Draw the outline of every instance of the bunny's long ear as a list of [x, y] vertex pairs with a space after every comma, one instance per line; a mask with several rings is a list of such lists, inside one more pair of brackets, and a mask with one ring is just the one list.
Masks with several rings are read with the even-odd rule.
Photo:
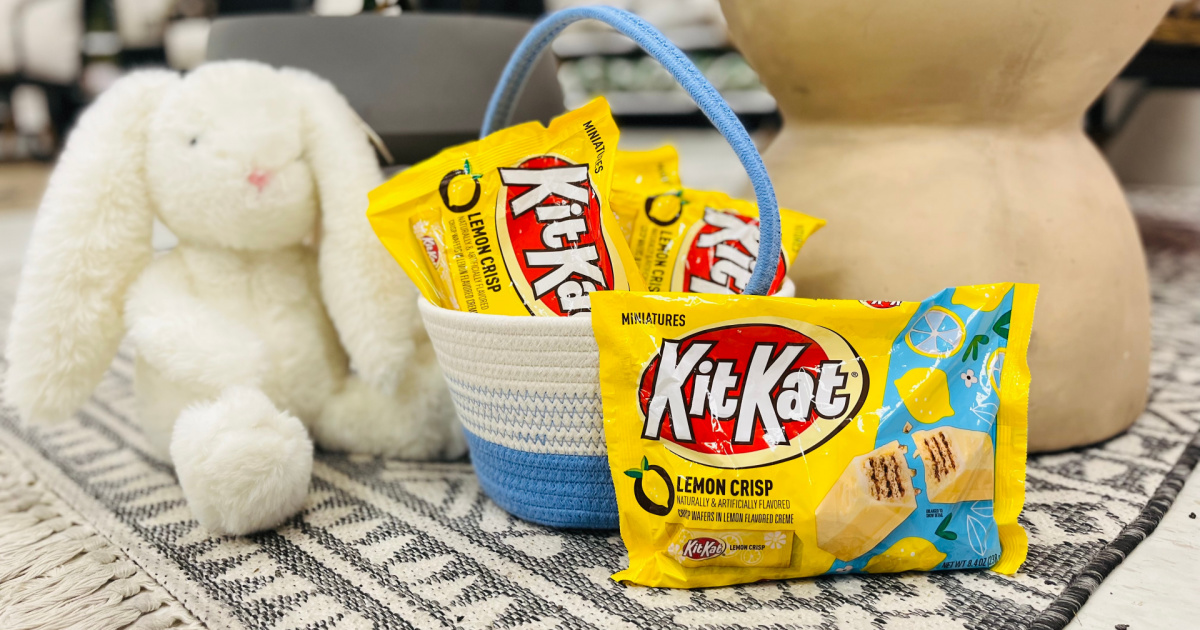
[[87, 399], [111, 361], [124, 332], [123, 313], [125, 291], [152, 256], [151, 236], [153, 216], [144, 173], [147, 121], [167, 89], [180, 78], [167, 71], [146, 71], [132, 74], [113, 85], [82, 115], [69, 138], [40, 205], [22, 273], [6, 346], [7, 362], [6, 397], [26, 420], [53, 421], [67, 418]]
[[307, 72], [283, 68], [284, 75], [292, 77], [305, 108], [305, 151], [317, 184], [322, 216], [319, 258], [322, 294], [330, 315], [358, 376], [386, 392], [394, 391], [423, 332], [416, 307], [415, 288], [376, 237], [366, 217], [368, 193], [382, 182], [382, 175], [360, 118], [330, 83]]

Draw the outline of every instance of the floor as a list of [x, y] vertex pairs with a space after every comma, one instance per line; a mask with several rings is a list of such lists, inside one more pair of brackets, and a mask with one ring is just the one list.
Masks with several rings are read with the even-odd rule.
[[19, 264], [24, 252], [26, 242], [33, 223], [34, 214], [33, 209], [37, 206], [51, 169], [48, 165], [37, 163], [20, 163], [18, 164], [0, 164], [0, 267]]
[[1067, 626], [1067, 630], [1111, 630], [1127, 624], [1128, 630], [1142, 630], [1197, 627], [1200, 616], [1200, 598], [1195, 597], [1200, 584], [1200, 479], [1194, 473], [1157, 529], [1108, 577], [1072, 622]]
[[[1110, 576], [1070, 625], [1069, 630], [1131, 630], [1194, 627], [1200, 615], [1200, 600], [1194, 596], [1200, 581], [1200, 482], [1194, 474], [1158, 529]], [[680, 151], [683, 181], [706, 182], [707, 186], [736, 194], [745, 192], [748, 182], [735, 156], [714, 133], [702, 130], [683, 129], [647, 131], [631, 130], [622, 135], [623, 148], [651, 148], [666, 142], [673, 142]], [[0, 266], [19, 264], [33, 222], [34, 208], [48, 177], [49, 167], [41, 164], [0, 164]]]
[[51, 166], [47, 164], [38, 162], [24, 162], [0, 164], [0, 212], [16, 210], [28, 210], [37, 206], [51, 171]]

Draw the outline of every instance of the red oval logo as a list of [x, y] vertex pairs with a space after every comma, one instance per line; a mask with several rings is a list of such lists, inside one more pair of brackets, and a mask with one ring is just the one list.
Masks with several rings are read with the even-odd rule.
[[[662, 440], [669, 450], [686, 459], [713, 467], [744, 468], [766, 465], [801, 455], [832, 437], [855, 415], [865, 399], [869, 375], [860, 357], [840, 335], [829, 329], [804, 322], [774, 318], [754, 318], [729, 325], [702, 330], [678, 340], [664, 339], [657, 355], [645, 367], [639, 385], [639, 406], [644, 420], [643, 439]], [[809, 431], [816, 423], [821, 425], [821, 431]]]
[[602, 205], [593, 187], [588, 164], [574, 164], [556, 156], [540, 156], [524, 160], [516, 167], [499, 169], [500, 179], [505, 188], [499, 198], [497, 224], [502, 232], [499, 236], [505, 260], [517, 289], [531, 314], [561, 316], [590, 312], [590, 292], [628, 287], [616, 285], [611, 249], [604, 237], [601, 220]]
[[726, 542], [720, 540], [708, 537], [696, 538], [687, 541], [681, 551], [681, 555], [689, 559], [698, 561], [710, 559], [722, 556], [727, 548]]
[[[685, 264], [672, 285], [672, 290], [700, 293], [721, 294], [742, 294], [755, 266], [759, 250], [760, 232], [758, 219], [727, 211], [705, 208], [704, 218], [688, 233]], [[782, 285], [786, 274], [786, 259], [782, 253], [769, 293], [776, 293]]]
[[882, 301], [860, 300], [861, 303], [869, 307], [877, 309], [887, 309], [897, 307], [903, 303], [899, 301]]
[[428, 257], [434, 265], [438, 264], [440, 257], [439, 249], [434, 238], [430, 236], [421, 236], [420, 239]]

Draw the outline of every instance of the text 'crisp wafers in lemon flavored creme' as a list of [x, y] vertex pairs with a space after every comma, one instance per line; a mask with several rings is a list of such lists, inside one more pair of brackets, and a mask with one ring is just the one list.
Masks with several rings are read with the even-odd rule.
[[641, 280], [608, 203], [618, 133], [606, 101], [602, 97], [553, 120], [547, 128], [535, 121], [504, 129], [477, 141], [451, 148], [396, 175], [371, 193], [368, 219], [382, 242], [430, 302], [446, 309], [505, 315], [566, 316], [590, 313], [592, 292], [643, 288]]
[[1028, 538], [1016, 519], [1023, 505], [1029, 380], [1026, 357], [1037, 291], [1035, 284], [995, 284], [948, 289], [922, 302], [815, 300], [746, 296], [614, 292], [595, 296], [593, 326], [600, 352], [600, 375], [608, 454], [630, 566], [613, 578], [650, 586], [701, 587], [832, 573], [987, 568], [1012, 574], [1025, 559]]

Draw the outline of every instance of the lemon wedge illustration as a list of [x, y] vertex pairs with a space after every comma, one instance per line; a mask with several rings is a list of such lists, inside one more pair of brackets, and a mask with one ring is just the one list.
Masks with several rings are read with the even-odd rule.
[[660, 505], [665, 505], [670, 506], [673, 499], [667, 479], [669, 478], [662, 475], [647, 474], [643, 477], [642, 492], [654, 503]]
[[951, 300], [953, 304], [961, 305], [973, 310], [984, 311], [994, 310], [1003, 300], [1006, 294], [1000, 285], [984, 285], [982, 286], [974, 286], [960, 287], [956, 289]]
[[935, 568], [946, 558], [946, 554], [941, 552], [929, 541], [918, 537], [908, 537], [898, 541], [889, 548], [870, 559], [863, 569], [867, 573], [895, 573], [913, 570], [920, 571], [929, 571]]
[[946, 374], [942, 370], [934, 368], [916, 368], [909, 371], [895, 382], [900, 398], [912, 416], [919, 421], [925, 423], [932, 423], [956, 413], [951, 406]]
[[912, 350], [923, 356], [934, 358], [942, 358], [952, 356], [960, 350], [965, 340], [965, 327], [961, 319], [954, 312], [939, 306], [933, 306], [920, 315], [905, 335], [906, 342]]

